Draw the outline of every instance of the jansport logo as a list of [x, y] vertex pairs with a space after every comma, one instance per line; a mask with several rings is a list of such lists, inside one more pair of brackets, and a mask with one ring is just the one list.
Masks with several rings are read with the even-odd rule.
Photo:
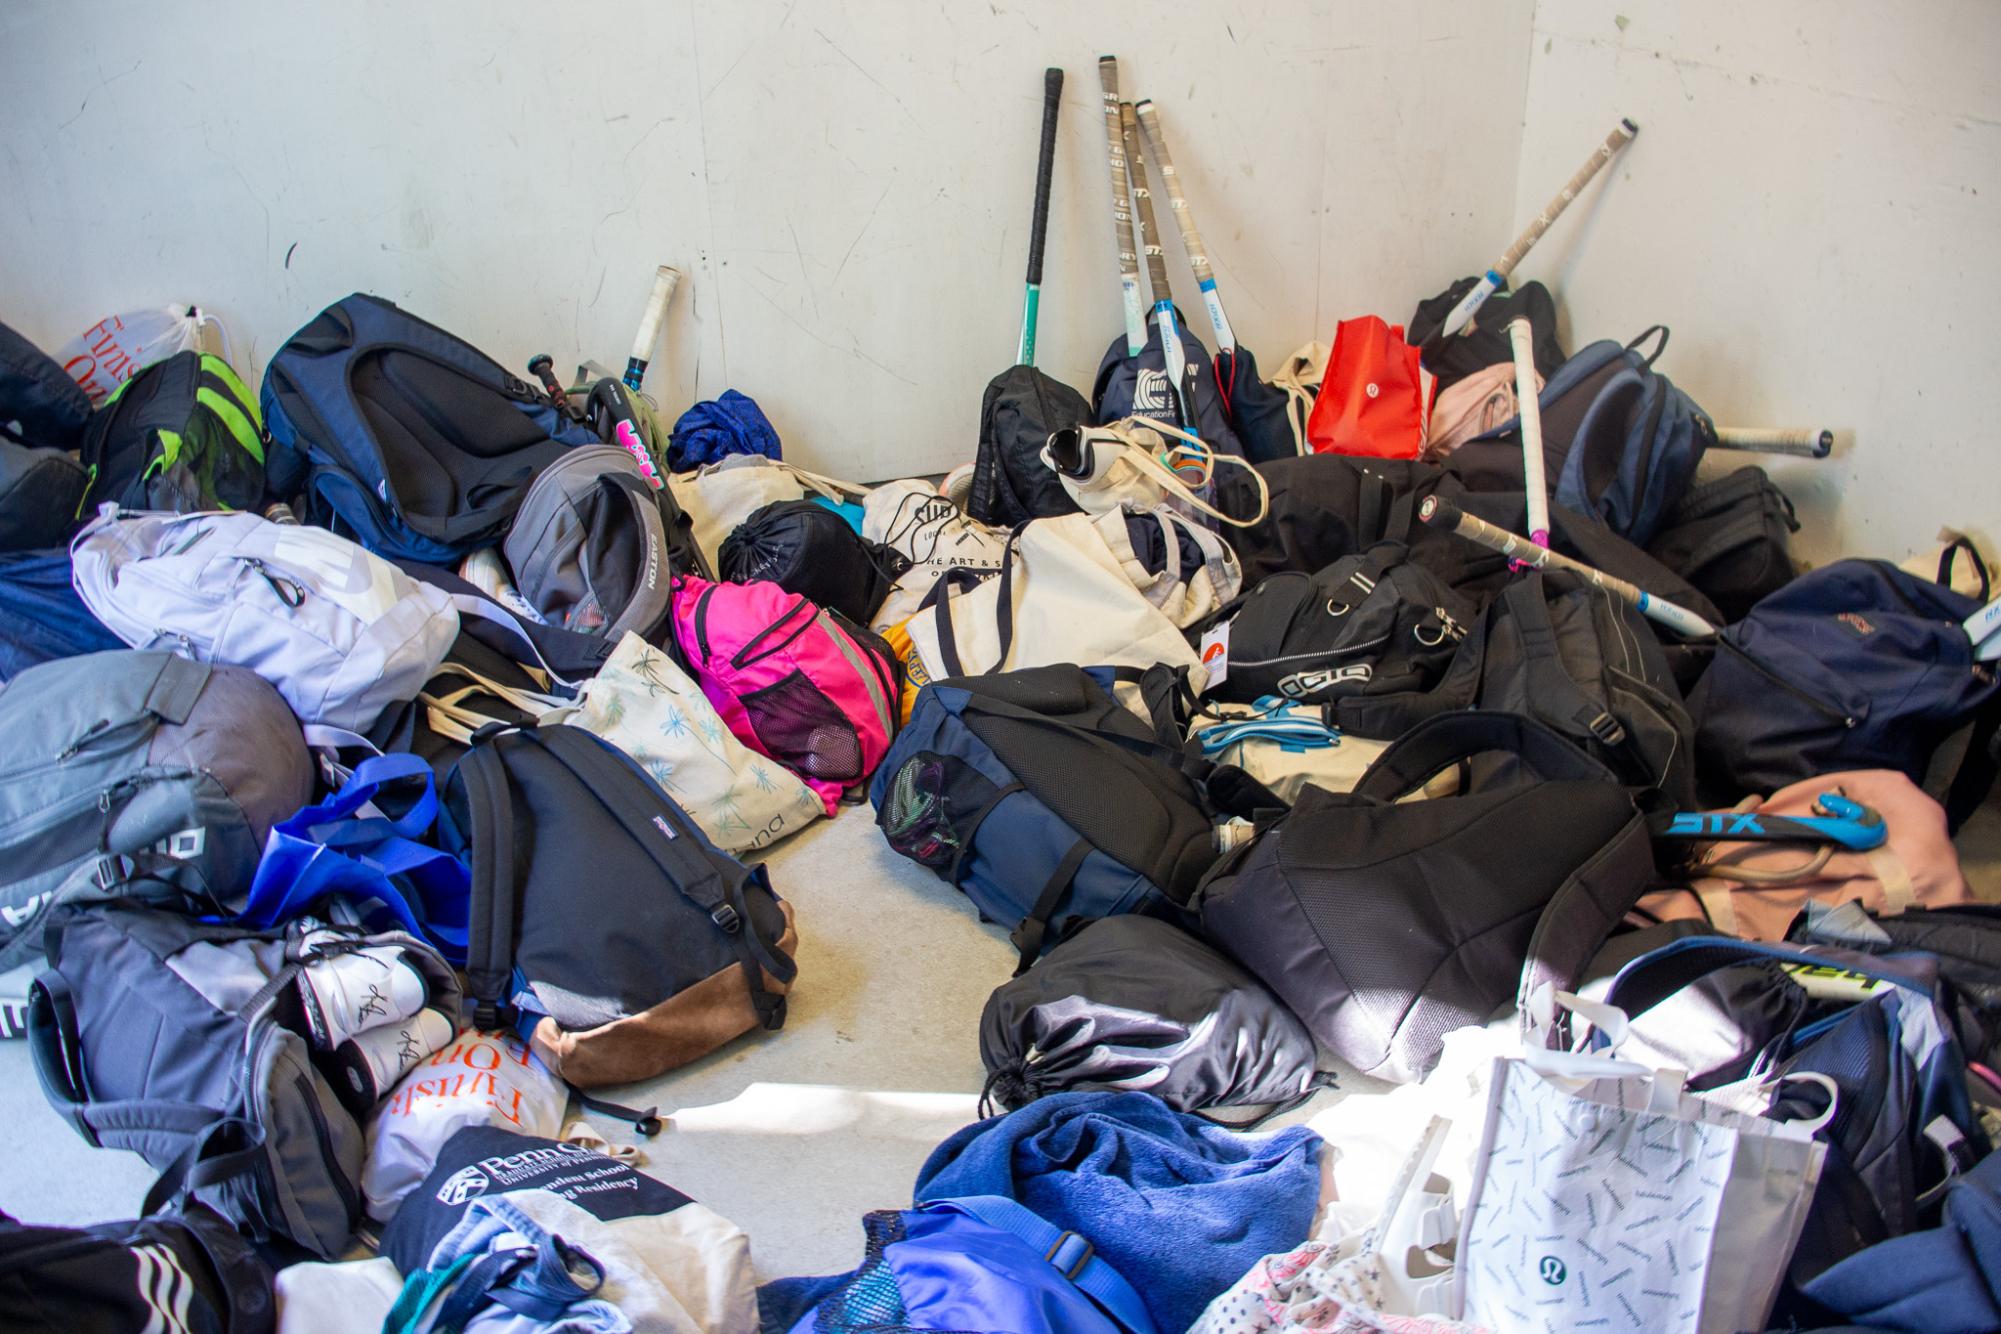
[[1851, 612], [1839, 613], [1836, 619], [1859, 637], [1866, 637], [1876, 632], [1872, 623], [1859, 613]]
[[662, 816], [656, 814], [652, 818], [652, 822], [661, 833], [671, 840], [677, 839], [678, 835]]
[[465, 1168], [452, 1175], [436, 1193], [437, 1200], [448, 1207], [456, 1207], [484, 1193], [490, 1185], [490, 1180], [477, 1164]]

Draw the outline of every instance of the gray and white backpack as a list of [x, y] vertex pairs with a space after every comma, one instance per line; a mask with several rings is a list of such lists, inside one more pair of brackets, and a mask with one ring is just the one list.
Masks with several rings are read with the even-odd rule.
[[95, 617], [134, 648], [171, 648], [198, 660], [250, 668], [277, 688], [300, 721], [361, 734], [389, 707], [417, 696], [459, 634], [458, 613], [451, 595], [411, 577], [352, 542], [319, 528], [276, 523], [246, 512], [134, 513], [107, 504], [71, 545], [74, 587]]
[[300, 727], [274, 688], [248, 670], [203, 664], [171, 653], [113, 650], [41, 664], [23, 671], [0, 696], [0, 970], [39, 954], [37, 922], [55, 899], [104, 894], [117, 885], [152, 888], [217, 913], [241, 908], [270, 828], [312, 801], [314, 774]]
[[659, 499], [628, 450], [611, 444], [573, 448], [545, 467], [529, 487], [502, 548], [522, 597], [551, 623], [576, 632], [614, 639], [628, 631], [650, 639], [666, 619], [672, 597], [667, 523]]
[[283, 1239], [327, 1260], [341, 1256], [360, 1218], [365, 1133], [315, 1064], [296, 978], [314, 960], [373, 946], [396, 946], [423, 978], [430, 1005], [457, 1024], [462, 994], [455, 974], [431, 946], [401, 931], [375, 934], [303, 920], [272, 931], [213, 924], [121, 900], [100, 905], [64, 905], [51, 915], [47, 936], [50, 967], [38, 977], [30, 994], [28, 1036], [38, 1075], [51, 1106], [92, 1145], [136, 1151], [161, 1172], [141, 1212], [190, 1198], [212, 1207], [252, 1240]]

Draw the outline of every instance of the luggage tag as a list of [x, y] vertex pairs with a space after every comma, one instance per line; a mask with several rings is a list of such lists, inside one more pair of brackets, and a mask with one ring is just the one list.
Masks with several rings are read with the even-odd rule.
[[1214, 626], [1204, 634], [1198, 648], [1201, 663], [1207, 671], [1207, 677], [1200, 693], [1205, 694], [1215, 687], [1224, 683], [1228, 677], [1229, 642], [1232, 620], [1226, 620]]

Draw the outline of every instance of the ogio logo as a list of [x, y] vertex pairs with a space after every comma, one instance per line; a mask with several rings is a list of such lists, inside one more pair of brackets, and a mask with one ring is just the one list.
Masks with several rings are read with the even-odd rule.
[[452, 1175], [436, 1193], [436, 1199], [445, 1206], [456, 1207], [484, 1193], [490, 1185], [489, 1177], [476, 1165], [464, 1168]]
[[1300, 699], [1346, 684], [1365, 684], [1372, 679], [1372, 666], [1366, 663], [1359, 663], [1340, 668], [1320, 669], [1298, 673], [1281, 679], [1278, 684], [1280, 692], [1289, 698]]

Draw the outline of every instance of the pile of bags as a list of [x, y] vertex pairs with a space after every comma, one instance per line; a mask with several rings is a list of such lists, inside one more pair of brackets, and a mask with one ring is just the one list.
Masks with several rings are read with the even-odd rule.
[[[1564, 1327], [1616, 1310], [1648, 1329], [1881, 1320], [1899, 1328], [1981, 1328], [2001, 1280], [1973, 1238], [1994, 1216], [2001, 919], [1974, 902], [1950, 838], [1991, 784], [2001, 691], [1977, 627], [1987, 575], [1963, 539], [1920, 573], [1857, 558], [1794, 576], [1791, 506], [1756, 467], [1697, 483], [1708, 418], [1636, 349], [1600, 342], [1566, 358], [1534, 285], [1490, 304], [1534, 318], [1554, 548], [1725, 628], [1685, 640], [1589, 578], [1531, 571], [1422, 517], [1433, 500], [1518, 532], [1528, 511], [1505, 337], [1422, 335], [1423, 450], [1318, 449], [1330, 399], [1290, 414], [1300, 452], [1253, 462], [1100, 390], [1025, 450], [985, 446], [963, 487], [910, 478], [866, 488], [794, 467], [741, 394], [668, 433], [619, 381], [538, 389], [453, 335], [365, 294], [325, 309], [273, 355], [258, 395], [200, 343], [126, 367], [97, 407], [63, 368], [0, 328], [0, 918], [0, 962], [35, 972], [19, 1017], [51, 1104], [91, 1143], [136, 1150], [163, 1174], [138, 1224], [0, 1231], [15, 1272], [143, 1313], [204, 1303], [222, 1328], [536, 1327], [1196, 1331]], [[566, 1118], [571, 1098], [653, 1135], [662, 1118], [590, 1093], [653, 1078], [785, 1019], [800, 925], [756, 854], [865, 796], [888, 846], [961, 890], [1019, 964], [977, 1022], [990, 1117], [940, 1145], [905, 1209], [870, 1215], [854, 1273], [753, 1287], [744, 1236]], [[1247, 1132], [1351, 1075], [1392, 1083], [1270, 1137]], [[378, 1258], [343, 1261], [362, 1228], [381, 1229]]]

